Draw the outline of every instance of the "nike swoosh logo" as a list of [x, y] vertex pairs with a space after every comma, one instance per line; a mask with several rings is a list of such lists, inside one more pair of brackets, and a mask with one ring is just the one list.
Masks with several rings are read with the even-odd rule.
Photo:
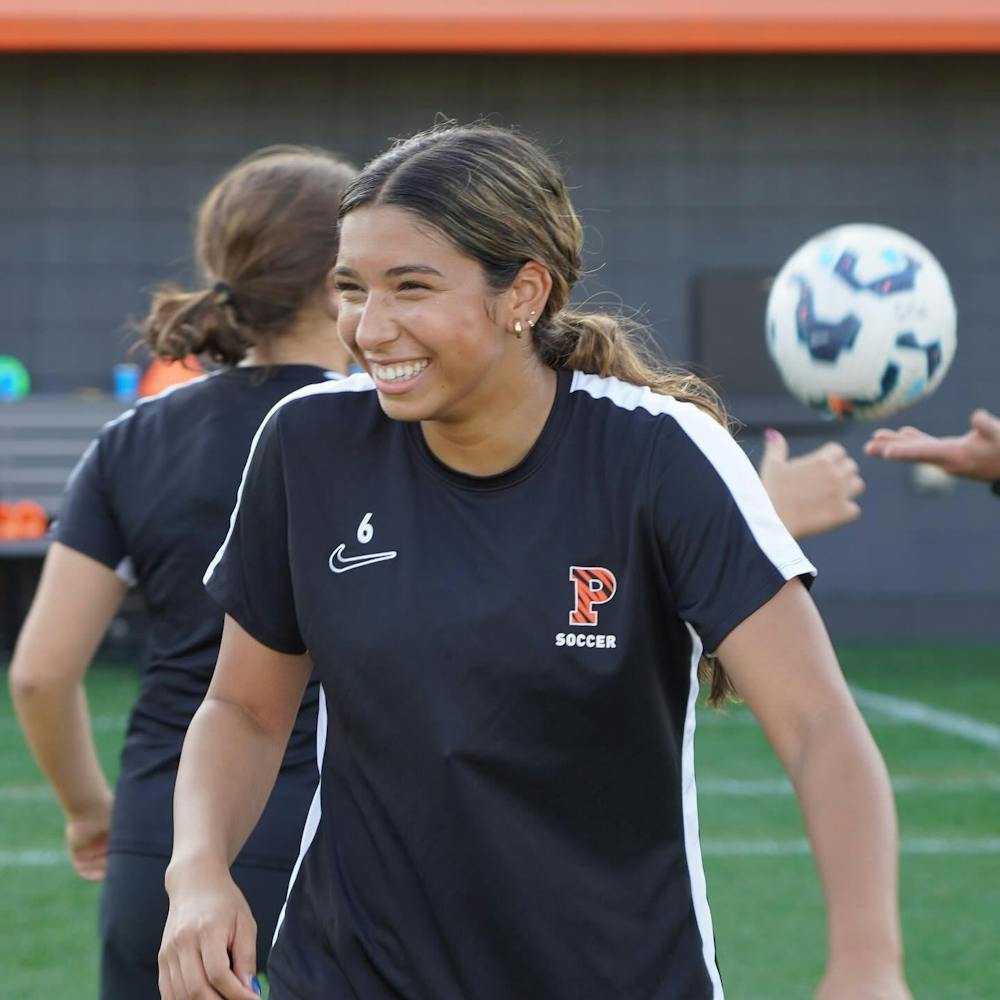
[[353, 569], [396, 558], [397, 552], [391, 551], [363, 554], [351, 557], [344, 556], [343, 553], [346, 546], [342, 543], [331, 554], [328, 563], [330, 570], [335, 573], [343, 573]]

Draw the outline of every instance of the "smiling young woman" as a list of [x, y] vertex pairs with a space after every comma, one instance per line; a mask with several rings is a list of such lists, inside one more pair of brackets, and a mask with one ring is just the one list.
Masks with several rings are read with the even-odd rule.
[[828, 898], [829, 959], [822, 1000], [905, 999], [897, 910], [895, 816], [884, 766], [848, 692], [806, 585], [815, 571], [778, 519], [710, 390], [692, 376], [650, 363], [626, 321], [567, 307], [581, 267], [582, 230], [557, 167], [537, 145], [503, 128], [451, 127], [412, 137], [369, 164], [343, 196], [337, 281], [340, 334], [366, 371], [338, 385], [303, 388], [277, 405], [258, 432], [227, 538], [205, 580], [229, 616], [212, 689], [188, 732], [177, 786], [175, 849], [166, 881], [172, 904], [160, 959], [166, 1000], [205, 995], [241, 997], [252, 960], [245, 904], [226, 870], [265, 798], [303, 687], [314, 670], [324, 689], [319, 744], [322, 777], [269, 964], [274, 999], [595, 1000], [717, 1000], [723, 995], [699, 846], [693, 751], [699, 664], [705, 651], [716, 653], [715, 693], [727, 674], [759, 719], [798, 790]]

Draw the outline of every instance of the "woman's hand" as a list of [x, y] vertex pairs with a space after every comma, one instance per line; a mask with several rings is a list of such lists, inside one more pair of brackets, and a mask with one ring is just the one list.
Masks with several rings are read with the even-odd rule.
[[935, 437], [911, 426], [905, 426], [897, 430], [877, 429], [864, 447], [866, 455], [897, 461], [930, 463], [952, 475], [989, 482], [1000, 479], [1000, 418], [980, 408], [970, 415], [970, 430], [962, 436]]
[[798, 540], [825, 532], [859, 518], [862, 510], [855, 499], [864, 491], [865, 485], [856, 463], [839, 443], [830, 442], [804, 455], [790, 459], [788, 444], [779, 432], [769, 429], [765, 436], [765, 448], [759, 471], [763, 484], [779, 516], [790, 533]]
[[113, 799], [109, 796], [94, 807], [91, 811], [68, 817], [65, 830], [65, 836], [71, 862], [78, 875], [88, 881], [101, 881], [105, 877], [107, 866], [107, 852]]
[[255, 1000], [256, 994], [249, 984], [256, 973], [256, 924], [246, 901], [225, 867], [188, 866], [184, 869], [172, 862], [167, 872], [166, 882], [170, 905], [159, 955], [159, 984], [162, 1000], [199, 1000], [222, 997], [228, 1000]]

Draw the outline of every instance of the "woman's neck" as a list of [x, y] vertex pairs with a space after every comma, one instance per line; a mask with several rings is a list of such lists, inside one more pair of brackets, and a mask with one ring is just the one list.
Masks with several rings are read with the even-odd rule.
[[313, 365], [346, 374], [351, 360], [351, 355], [337, 334], [336, 321], [323, 310], [303, 311], [291, 328], [277, 336], [261, 338], [247, 353], [242, 362], [241, 366], [268, 366], [298, 364]]
[[425, 440], [436, 457], [451, 469], [475, 476], [489, 476], [504, 472], [520, 463], [532, 448], [542, 431], [554, 404], [557, 387], [556, 371], [539, 364], [532, 364], [518, 381], [518, 392], [498, 394], [490, 405], [478, 404], [476, 413], [470, 418], [452, 421], [424, 421], [421, 425]]

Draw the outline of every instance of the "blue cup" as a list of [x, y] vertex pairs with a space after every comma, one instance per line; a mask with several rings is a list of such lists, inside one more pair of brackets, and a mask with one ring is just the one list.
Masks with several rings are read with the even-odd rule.
[[112, 374], [113, 395], [119, 400], [126, 402], [132, 402], [137, 398], [141, 372], [138, 365], [129, 363], [113, 365]]

